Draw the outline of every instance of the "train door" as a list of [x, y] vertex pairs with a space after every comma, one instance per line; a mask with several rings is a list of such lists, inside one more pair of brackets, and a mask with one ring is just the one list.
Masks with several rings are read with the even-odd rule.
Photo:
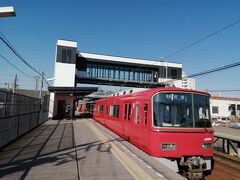
[[124, 130], [123, 128], [123, 133], [126, 138], [129, 139], [129, 133], [130, 121], [132, 113], [132, 103], [130, 102], [126, 102], [124, 105], [124, 113], [123, 118], [124, 116], [123, 120], [124, 119], [123, 126]]
[[103, 124], [106, 124], [107, 127], [106, 119], [107, 121], [108, 113], [108, 105], [106, 103], [105, 110], [104, 119], [103, 120]]
[[149, 144], [148, 146], [149, 139], [148, 141], [149, 135], [148, 131], [149, 115], [150, 115], [149, 112], [149, 104], [146, 100], [143, 104], [143, 116], [142, 131], [142, 146], [145, 151], [149, 151], [148, 148]]

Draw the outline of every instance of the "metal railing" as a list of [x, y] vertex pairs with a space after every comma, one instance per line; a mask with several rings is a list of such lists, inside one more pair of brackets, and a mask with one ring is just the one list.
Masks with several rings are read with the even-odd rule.
[[[223, 133], [219, 133], [215, 132], [214, 138], [215, 136], [214, 144], [220, 143], [219, 145], [215, 147], [216, 150], [221, 151], [224, 153], [231, 155], [240, 157], [240, 138], [236, 136], [224, 134]], [[221, 141], [221, 142], [218, 141], [222, 140]]]

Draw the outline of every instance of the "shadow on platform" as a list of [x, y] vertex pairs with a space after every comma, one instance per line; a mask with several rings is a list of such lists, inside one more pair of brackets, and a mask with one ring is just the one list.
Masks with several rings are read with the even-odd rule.
[[[69, 179], [78, 179], [79, 174], [77, 166], [77, 162], [83, 159], [85, 159], [87, 154], [84, 153], [85, 156], [79, 157], [76, 156], [77, 152], [82, 151], [87, 152], [92, 148], [99, 152], [110, 153], [111, 147], [105, 144], [108, 142], [98, 141], [94, 141], [86, 143], [82, 143], [75, 147], [75, 142], [73, 122], [72, 120], [50, 120], [45, 123], [23, 136], [23, 137], [12, 143], [0, 151], [0, 178], [21, 179], [25, 179], [27, 176], [29, 179], [36, 178], [52, 178], [48, 176], [51, 173], [55, 174], [56, 173], [64, 174], [67, 179], [66, 173], [70, 174]], [[56, 175], [51, 177], [53, 177], [57, 179]], [[121, 139], [116, 139], [112, 141], [120, 140]]]

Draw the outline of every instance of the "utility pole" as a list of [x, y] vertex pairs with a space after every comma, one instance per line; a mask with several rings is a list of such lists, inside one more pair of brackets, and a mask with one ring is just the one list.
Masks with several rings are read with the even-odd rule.
[[41, 75], [41, 80], [40, 89], [39, 98], [42, 104], [42, 92], [43, 84], [43, 80], [44, 72], [42, 70]]
[[13, 81], [13, 93], [15, 93], [18, 86], [17, 81], [18, 81], [17, 76], [17, 74], [16, 74]]
[[35, 78], [35, 91], [38, 91], [39, 89], [39, 84], [40, 76], [38, 75], [33, 77]]

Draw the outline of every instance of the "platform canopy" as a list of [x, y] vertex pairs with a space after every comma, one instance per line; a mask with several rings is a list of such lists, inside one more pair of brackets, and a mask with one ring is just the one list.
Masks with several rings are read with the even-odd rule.
[[99, 90], [98, 89], [97, 87], [55, 87], [51, 86], [48, 88], [49, 92], [53, 92], [57, 94], [69, 95], [76, 96], [83, 96], [88, 95]]

